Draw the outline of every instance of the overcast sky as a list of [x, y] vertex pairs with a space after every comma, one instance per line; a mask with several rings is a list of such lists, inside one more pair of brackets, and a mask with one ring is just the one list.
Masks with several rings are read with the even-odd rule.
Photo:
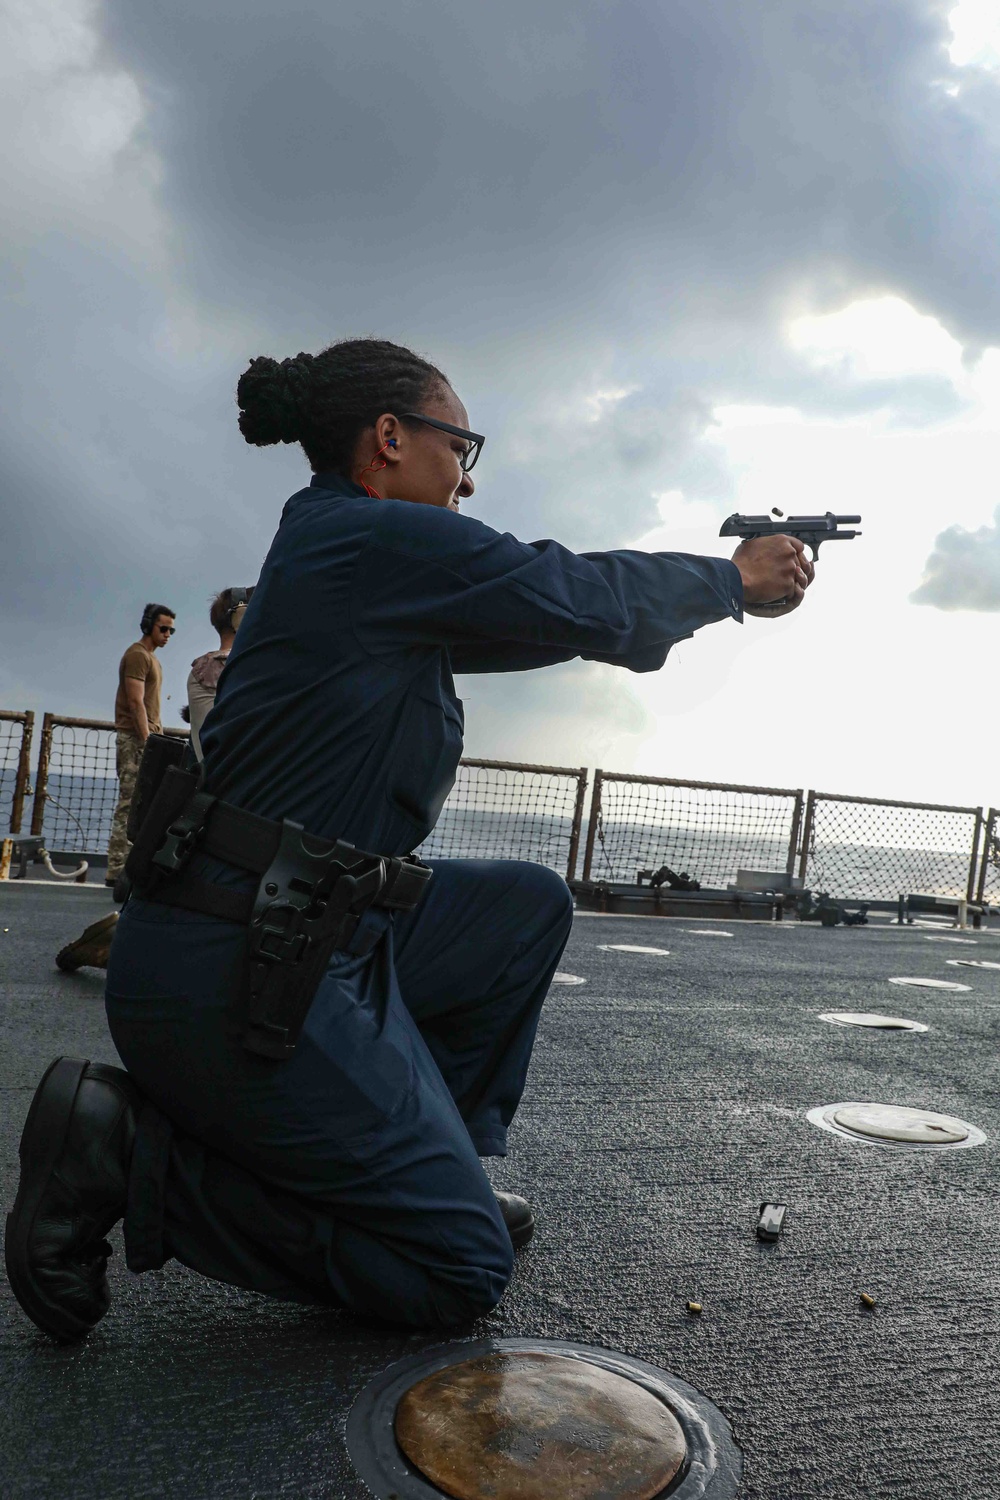
[[814, 592], [788, 621], [716, 624], [673, 651], [663, 672], [646, 678], [577, 663], [545, 673], [464, 681], [470, 754], [963, 803], [1000, 801], [993, 700], [1000, 631], [1000, 0], [764, 0], [607, 0], [337, 4], [219, 0], [0, 0], [0, 116], [4, 211], [0, 706], [109, 717], [119, 660], [148, 598], [178, 610], [178, 633], [163, 655], [167, 721], [176, 723], [190, 659], [213, 645], [206, 600], [220, 587], [254, 581], [285, 498], [309, 478], [298, 449], [249, 450], [236, 429], [233, 387], [250, 356], [318, 350], [335, 337], [371, 333], [409, 343], [445, 368], [487, 440], [469, 512], [527, 539], [549, 535], [581, 550], [633, 546], [726, 554], [717, 529], [731, 511], [862, 511], [864, 539], [825, 547]]

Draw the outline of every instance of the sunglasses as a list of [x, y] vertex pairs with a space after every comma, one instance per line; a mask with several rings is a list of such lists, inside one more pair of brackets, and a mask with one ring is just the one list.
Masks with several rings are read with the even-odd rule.
[[176, 633], [176, 627], [169, 627], [161, 625], [154, 626], [154, 628], [161, 633], [164, 633], [170, 635]]
[[433, 419], [417, 413], [402, 413], [399, 419], [416, 421], [449, 434], [466, 440], [469, 446], [461, 457], [460, 462], [462, 471], [468, 473], [476, 464], [485, 440], [484, 436], [437, 419]]

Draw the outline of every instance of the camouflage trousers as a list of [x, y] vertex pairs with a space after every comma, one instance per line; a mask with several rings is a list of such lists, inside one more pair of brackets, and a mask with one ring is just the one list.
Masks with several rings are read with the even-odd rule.
[[122, 730], [117, 731], [116, 764], [119, 785], [119, 798], [114, 812], [108, 850], [108, 880], [114, 880], [122, 872], [130, 847], [126, 834], [126, 827], [143, 747], [141, 742], [135, 734]]

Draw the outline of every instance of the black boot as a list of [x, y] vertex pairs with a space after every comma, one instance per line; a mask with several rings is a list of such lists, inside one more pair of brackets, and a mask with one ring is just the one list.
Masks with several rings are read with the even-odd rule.
[[529, 1203], [523, 1198], [513, 1194], [496, 1191], [495, 1195], [515, 1249], [521, 1248], [529, 1242], [534, 1232], [535, 1222], [533, 1211]]
[[48, 1068], [32, 1100], [20, 1143], [21, 1174], [17, 1197], [7, 1220], [5, 1246], [7, 1275], [17, 1300], [37, 1326], [62, 1342], [83, 1338], [105, 1314], [111, 1302], [105, 1267], [112, 1249], [103, 1238], [124, 1213], [139, 1094], [126, 1073], [119, 1068], [61, 1057]]

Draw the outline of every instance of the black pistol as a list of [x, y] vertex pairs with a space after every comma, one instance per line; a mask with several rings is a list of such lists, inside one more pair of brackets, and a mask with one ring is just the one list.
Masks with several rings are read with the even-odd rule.
[[765, 515], [732, 515], [722, 525], [719, 537], [738, 537], [743, 540], [774, 535], [785, 535], [797, 538], [811, 549], [813, 561], [817, 560], [820, 544], [833, 540], [852, 540], [863, 533], [853, 528], [861, 523], [861, 515], [837, 515], [828, 511], [824, 515], [794, 516], [778, 519]]

